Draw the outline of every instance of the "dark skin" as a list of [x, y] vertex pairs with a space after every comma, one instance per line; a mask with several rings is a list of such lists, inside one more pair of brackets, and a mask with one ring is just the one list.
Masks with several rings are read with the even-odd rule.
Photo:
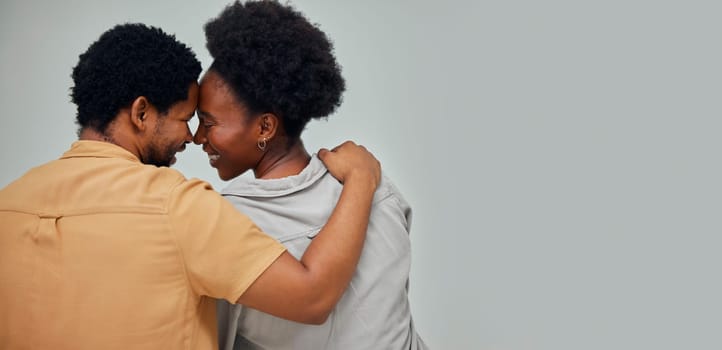
[[[299, 139], [290, 139], [283, 130], [281, 118], [271, 113], [253, 114], [244, 104], [240, 103], [220, 75], [211, 69], [201, 80], [198, 114], [200, 119], [199, 125], [194, 137], [194, 142], [203, 146], [203, 150], [208, 153], [211, 166], [215, 167], [222, 179], [229, 180], [251, 169], [257, 178], [268, 179], [280, 178], [298, 174], [304, 169], [310, 160], [310, 156]], [[301, 259], [301, 263], [310, 270], [329, 269], [330, 273], [311, 278], [315, 283], [334, 291], [325, 295], [323, 303], [324, 321], [344, 292], [355, 271], [333, 262], [344, 258], [354, 262], [354, 266], [358, 262], [365, 237], [348, 234], [344, 240], [333, 240], [330, 235], [318, 234]], [[295, 306], [293, 301], [296, 297], [316, 303], [316, 297], [310, 297], [314, 292], [299, 281], [281, 287], [263, 288], [265, 295], [256, 294], [258, 289], [249, 289], [237, 302], [277, 316], [282, 315]], [[262, 309], [245, 298], [264, 298], [268, 300], [283, 300], [269, 309]], [[279, 284], [269, 277], [275, 266], [271, 266], [253, 285]], [[363, 206], [363, 210], [355, 213], [363, 216], [367, 225], [371, 207]], [[364, 192], [356, 194], [364, 202], [373, 198], [373, 193]], [[339, 223], [333, 213], [326, 226]], [[375, 188], [380, 180], [380, 170], [373, 182]], [[353, 216], [352, 207], [346, 207], [344, 213]], [[323, 150], [318, 153], [322, 161], [325, 155]], [[294, 259], [287, 252], [283, 259]], [[341, 211], [338, 204], [334, 213]], [[265, 147], [259, 147], [265, 140]], [[342, 284], [344, 288], [335, 287]]]
[[279, 140], [269, 144], [265, 155], [257, 167], [253, 169], [256, 178], [265, 179], [274, 179], [286, 177], [299, 174], [308, 164], [310, 160], [310, 156], [300, 140], [295, 141], [292, 147], [286, 151], [286, 147], [282, 144], [289, 142], [279, 138]]
[[141, 162], [158, 166], [171, 166], [175, 161], [175, 153], [183, 151], [186, 145], [192, 141], [192, 135], [187, 123], [194, 116], [198, 98], [198, 84], [192, 83], [189, 89], [187, 99], [174, 104], [166, 113], [161, 114], [145, 96], [138, 96], [128, 107], [121, 109], [115, 119], [103, 133], [90, 128], [84, 128], [80, 134], [80, 139], [110, 142], [122, 147], [135, 155]]
[[[287, 252], [283, 252], [251, 285], [236, 302], [274, 315], [301, 323], [320, 324], [324, 322], [346, 289], [358, 261], [365, 237], [373, 194], [380, 180], [380, 165], [372, 155], [362, 147], [348, 141], [332, 150], [320, 150], [319, 156], [335, 177], [345, 185], [336, 208], [328, 221], [300, 261]], [[145, 96], [139, 96], [126, 108], [121, 109], [105, 132], [89, 129], [81, 130], [80, 139], [114, 143], [132, 153], [143, 163], [159, 165], [172, 164], [176, 152], [183, 150], [192, 137], [187, 122], [196, 110], [198, 91], [198, 85], [194, 82], [190, 87], [187, 99], [174, 104], [166, 114], [161, 115]], [[283, 157], [269, 157], [266, 169], [266, 174], [278, 174], [289, 167], [269, 166], [273, 164], [296, 164]], [[260, 161], [262, 153], [255, 155]]]
[[[349, 176], [344, 181], [344, 188], [338, 203], [327, 223], [298, 262], [290, 253], [284, 252], [246, 291], [236, 302], [279, 317], [306, 323], [320, 324], [324, 323], [344, 292], [352, 277], [359, 259], [363, 245], [374, 192], [380, 180], [380, 170], [372, 178], [365, 175]], [[318, 156], [325, 161], [332, 157], [350, 157], [349, 146], [356, 146], [347, 141], [332, 152], [321, 150]], [[342, 235], [331, 233], [331, 229], [350, 231]], [[317, 315], [309, 319], [308, 314]], [[347, 188], [351, 182], [353, 188]]]
[[[283, 131], [283, 119], [272, 113], [264, 113], [254, 114], [241, 102], [237, 99], [220, 75], [211, 69], [203, 78], [201, 84], [198, 113], [201, 120], [194, 137], [194, 142], [203, 145], [203, 149], [211, 156], [219, 156], [219, 161], [212, 161], [211, 165], [217, 168], [221, 179], [229, 180], [249, 170], [253, 170], [255, 178], [266, 179], [281, 178], [298, 174], [309, 164], [310, 156], [299, 138], [291, 138]], [[259, 149], [258, 144], [265, 140], [266, 146], [264, 150]]]

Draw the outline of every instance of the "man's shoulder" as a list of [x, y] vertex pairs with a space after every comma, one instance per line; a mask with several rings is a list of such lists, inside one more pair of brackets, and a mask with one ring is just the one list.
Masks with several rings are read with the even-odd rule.
[[197, 179], [188, 179], [180, 172], [172, 168], [155, 166], [111, 158], [105, 158], [88, 161], [66, 160], [55, 160], [33, 168], [0, 190], [0, 208], [20, 208], [24, 210], [33, 210], [37, 207], [61, 207], [71, 210], [94, 208], [101, 210], [116, 208], [157, 208], [156, 210], [165, 211], [175, 193], [190, 192], [195, 188], [204, 191], [213, 189], [208, 183]]
[[145, 166], [144, 173], [142, 177], [146, 183], [148, 190], [164, 198], [166, 202], [166, 206], [173, 203], [180, 204], [177, 202], [192, 202], [197, 201], [201, 203], [208, 200], [214, 201], [221, 196], [213, 188], [211, 184], [206, 181], [196, 178], [187, 178], [180, 172], [172, 168], [162, 167]]
[[10, 209], [22, 207], [23, 199], [30, 195], [35, 191], [41, 190], [43, 185], [42, 179], [51, 179], [55, 176], [59, 176], [52, 165], [58, 161], [56, 159], [34, 167], [28, 170], [22, 175], [0, 189], [0, 209]]
[[152, 182], [159, 185], [163, 184], [164, 185], [171, 188], [181, 185], [189, 181], [185, 176], [176, 169], [165, 167], [158, 167], [151, 165], [138, 165], [137, 174], [133, 174], [143, 181]]

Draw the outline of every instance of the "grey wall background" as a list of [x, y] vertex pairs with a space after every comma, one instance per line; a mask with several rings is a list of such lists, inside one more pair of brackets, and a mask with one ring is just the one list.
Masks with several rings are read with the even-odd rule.
[[[415, 209], [411, 301], [419, 332], [434, 349], [721, 349], [722, 316], [720, 269], [722, 189], [720, 99], [722, 75], [720, 4], [714, 1], [417, 1], [332, 1], [298, 0], [293, 3], [332, 37], [349, 86], [342, 108], [326, 122], [311, 123], [304, 135], [308, 148], [331, 147], [349, 138], [370, 147]], [[0, 6], [0, 104], [3, 109], [0, 131], [1, 187], [31, 167], [58, 157], [75, 138], [74, 107], [69, 101], [70, 74], [79, 54], [105, 30], [120, 22], [137, 21], [159, 26], [191, 45], [206, 67], [211, 63], [204, 46], [203, 23], [220, 12], [229, 0], [181, 1], [3, 0]], [[223, 186], [198, 147], [189, 147], [176, 167], [188, 176], [206, 179], [218, 187]]]

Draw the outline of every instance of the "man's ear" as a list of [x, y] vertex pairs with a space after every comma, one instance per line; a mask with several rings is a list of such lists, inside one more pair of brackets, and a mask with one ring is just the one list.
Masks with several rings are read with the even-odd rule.
[[145, 131], [148, 127], [148, 118], [151, 112], [151, 106], [147, 98], [143, 96], [139, 96], [132, 102], [130, 110], [130, 117], [131, 123], [137, 131]]
[[280, 127], [280, 120], [275, 114], [271, 113], [264, 113], [258, 117], [259, 138], [264, 139], [271, 140], [275, 136], [278, 131]]

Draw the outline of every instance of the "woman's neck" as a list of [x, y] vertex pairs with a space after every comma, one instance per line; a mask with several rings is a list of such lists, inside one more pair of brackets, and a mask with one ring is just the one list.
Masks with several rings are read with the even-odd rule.
[[279, 145], [276, 147], [268, 150], [254, 170], [255, 177], [259, 179], [277, 179], [300, 174], [310, 161], [310, 156], [306, 150], [301, 140], [296, 140], [290, 148], [286, 148], [285, 145]]

